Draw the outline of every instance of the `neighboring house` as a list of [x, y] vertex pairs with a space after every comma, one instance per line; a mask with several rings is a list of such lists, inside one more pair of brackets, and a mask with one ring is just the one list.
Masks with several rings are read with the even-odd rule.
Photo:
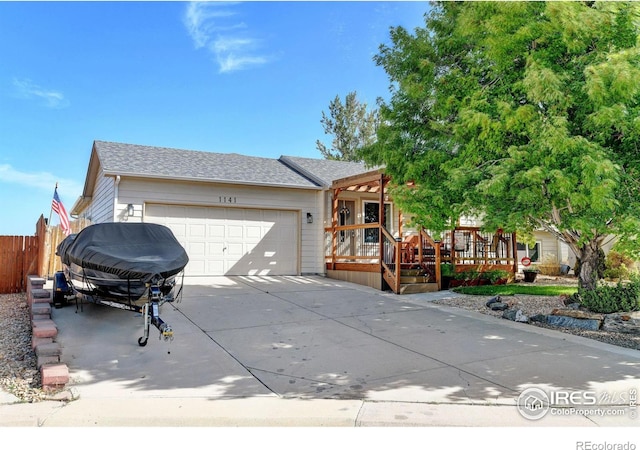
[[[544, 261], [567, 265], [573, 270], [576, 261], [576, 257], [570, 249], [567, 244], [557, 239], [554, 235], [547, 231], [537, 230], [533, 232], [535, 243], [531, 245], [521, 242], [517, 242], [517, 258], [519, 271], [525, 267], [521, 264], [522, 258], [527, 257], [531, 260], [531, 264], [534, 266]], [[467, 218], [462, 222], [466, 225], [480, 226], [479, 222], [471, 218]]]

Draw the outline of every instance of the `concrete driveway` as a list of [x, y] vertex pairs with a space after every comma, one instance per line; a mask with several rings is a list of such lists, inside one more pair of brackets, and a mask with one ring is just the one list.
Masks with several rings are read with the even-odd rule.
[[627, 389], [640, 372], [640, 354], [568, 335], [459, 310], [433, 305], [430, 300], [443, 293], [399, 296], [321, 277], [221, 277], [203, 285], [185, 285], [181, 303], [163, 305], [160, 316], [174, 328], [175, 338], [170, 342], [161, 341], [153, 326], [147, 347], [139, 347], [136, 340], [142, 334], [142, 318], [134, 313], [88, 304], [76, 313], [75, 305], [54, 311], [54, 319], [59, 327], [64, 361], [70, 368], [75, 387], [84, 395], [114, 395], [125, 389], [128, 396], [184, 396], [235, 397], [274, 395], [284, 397], [395, 400], [429, 402], [511, 403], [529, 385], [573, 389], [590, 389], [605, 385], [612, 390]]
[[[80, 311], [72, 305], [53, 311], [64, 360], [70, 370], [70, 386], [81, 399], [203, 399], [210, 400], [256, 399], [352, 401], [343, 403], [363, 417], [362, 401], [370, 406], [374, 425], [375, 405], [385, 404], [392, 423], [418, 410], [405, 405], [433, 406], [504, 405], [519, 425], [532, 423], [518, 416], [515, 406], [518, 397], [527, 387], [597, 393], [602, 404], [628, 406], [630, 391], [639, 389], [640, 353], [545, 329], [433, 304], [432, 300], [450, 292], [398, 296], [319, 276], [295, 277], [222, 277], [184, 286], [182, 302], [162, 305], [161, 317], [174, 328], [175, 338], [170, 342], [161, 341], [153, 326], [147, 347], [138, 347], [137, 340], [142, 334], [142, 318], [134, 313], [85, 303]], [[639, 421], [628, 414], [623, 417], [592, 417], [585, 423], [638, 425]], [[566, 424], [583, 424], [584, 417], [574, 418]], [[464, 418], [452, 419], [452, 423], [464, 424]], [[402, 414], [397, 414], [398, 405], [404, 405]]]

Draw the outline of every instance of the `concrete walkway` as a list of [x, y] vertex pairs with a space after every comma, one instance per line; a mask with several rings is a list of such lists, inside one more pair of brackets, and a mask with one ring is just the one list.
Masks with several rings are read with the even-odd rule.
[[[134, 313], [90, 304], [64, 307], [53, 312], [63, 353], [63, 362], [69, 367], [74, 401], [15, 404], [5, 393], [0, 399], [0, 426], [84, 427], [121, 426], [329, 426], [333, 427], [390, 426], [438, 427], [448, 426], [509, 427], [637, 427], [640, 423], [631, 396], [640, 389], [640, 353], [563, 333], [431, 303], [434, 298], [453, 294], [445, 292], [399, 296], [320, 277], [219, 277], [184, 286], [182, 302], [163, 305], [161, 317], [174, 328], [174, 341], [160, 341], [154, 327], [147, 346], [139, 347], [136, 341], [142, 332], [142, 318]], [[517, 406], [519, 396], [530, 387], [552, 395], [572, 393], [572, 403], [562, 410], [554, 408], [535, 421]], [[597, 405], [587, 404], [597, 396]], [[615, 432], [623, 438], [624, 428]]]

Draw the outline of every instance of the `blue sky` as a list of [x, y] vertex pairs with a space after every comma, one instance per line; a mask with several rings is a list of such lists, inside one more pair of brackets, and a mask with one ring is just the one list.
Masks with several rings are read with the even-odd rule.
[[[12, 2], [0, 1], [0, 202], [5, 216], [0, 222], [0, 235], [33, 235], [39, 215], [49, 216], [55, 183], [64, 206], [69, 210], [81, 194], [93, 140], [100, 140], [218, 152], [273, 157], [291, 155], [321, 158], [315, 144], [318, 138], [330, 146], [330, 136], [325, 135], [320, 122], [322, 111], [328, 112], [329, 102], [338, 94], [343, 100], [348, 93], [356, 90], [359, 100], [374, 108], [377, 97], [389, 98], [389, 78], [372, 60], [380, 45], [389, 42], [389, 27], [399, 25], [411, 30], [423, 25], [427, 2], [272, 2], [268, 1], [246, 2]], [[51, 224], [59, 223], [54, 213]]]

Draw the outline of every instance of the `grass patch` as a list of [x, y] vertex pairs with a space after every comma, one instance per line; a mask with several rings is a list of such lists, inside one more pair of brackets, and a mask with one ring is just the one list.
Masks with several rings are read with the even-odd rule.
[[539, 285], [511, 284], [505, 284], [503, 285], [491, 285], [477, 286], [457, 287], [452, 289], [454, 292], [469, 295], [476, 295], [493, 296], [498, 295], [507, 296], [519, 294], [526, 295], [555, 296], [566, 295], [570, 295], [577, 292], [577, 287], [567, 286]]

